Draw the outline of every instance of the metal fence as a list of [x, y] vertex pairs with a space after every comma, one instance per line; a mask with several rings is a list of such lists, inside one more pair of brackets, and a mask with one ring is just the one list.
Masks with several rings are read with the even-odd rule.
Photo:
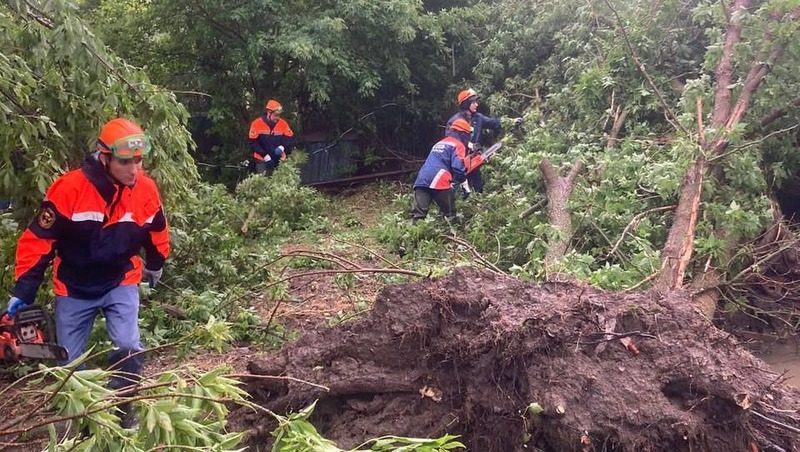
[[308, 161], [301, 169], [301, 181], [306, 184], [331, 180], [348, 177], [354, 175], [357, 169], [356, 157], [359, 149], [354, 141], [342, 140], [335, 143], [319, 142], [307, 143], [297, 146], [305, 149], [308, 155]]

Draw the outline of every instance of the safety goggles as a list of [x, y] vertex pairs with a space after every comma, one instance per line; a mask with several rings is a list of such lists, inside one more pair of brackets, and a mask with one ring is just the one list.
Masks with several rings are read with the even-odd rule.
[[137, 157], [141, 158], [149, 152], [151, 146], [149, 138], [143, 134], [130, 135], [117, 140], [110, 145], [106, 145], [98, 141], [98, 146], [101, 152], [111, 153], [115, 157], [122, 160], [128, 160]]

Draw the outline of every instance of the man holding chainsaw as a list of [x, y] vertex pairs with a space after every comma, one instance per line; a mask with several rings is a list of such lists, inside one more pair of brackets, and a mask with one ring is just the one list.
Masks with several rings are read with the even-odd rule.
[[[501, 119], [494, 117], [490, 117], [478, 112], [479, 98], [477, 91], [471, 88], [459, 92], [456, 99], [459, 107], [459, 111], [448, 119], [447, 128], [457, 119], [465, 119], [473, 128], [467, 147], [467, 154], [473, 154], [480, 152], [480, 142], [483, 130], [488, 129], [493, 130], [498, 135], [502, 132]], [[478, 193], [482, 193], [484, 184], [479, 168], [475, 168], [467, 177], [467, 186], [463, 195], [465, 199], [469, 194], [469, 190], [473, 190]], [[523, 123], [523, 117], [513, 119], [514, 126]]]
[[473, 129], [465, 119], [455, 119], [448, 128], [445, 137], [434, 145], [419, 172], [414, 184], [414, 196], [411, 213], [412, 223], [425, 218], [428, 212], [431, 201], [436, 203], [440, 212], [449, 222], [455, 218], [455, 203], [454, 186], [466, 180], [470, 172], [483, 163], [482, 155], [467, 156], [466, 149]]
[[266, 102], [264, 115], [252, 121], [249, 132], [249, 141], [255, 163], [255, 169], [258, 174], [267, 174], [269, 170], [273, 169], [291, 153], [294, 133], [285, 120], [280, 117], [282, 113], [282, 106], [277, 100], [271, 99]]
[[[93, 323], [98, 312], [102, 311], [106, 321], [108, 334], [115, 347], [108, 359], [113, 369], [120, 371], [109, 384], [114, 390], [134, 386], [138, 382], [142, 364], [140, 335], [138, 325], [139, 298], [138, 285], [144, 279], [153, 288], [160, 280], [164, 263], [170, 251], [167, 223], [156, 183], [142, 170], [142, 161], [150, 149], [150, 139], [137, 124], [127, 119], [117, 118], [106, 123], [101, 129], [94, 152], [85, 159], [81, 168], [69, 172], [57, 179], [48, 189], [38, 214], [18, 240], [16, 255], [15, 282], [7, 312], [13, 316], [21, 307], [33, 303], [47, 267], [53, 262], [53, 282], [55, 294], [55, 319], [58, 343], [68, 351], [67, 362], [71, 362], [85, 352]], [[123, 427], [129, 427], [136, 420], [123, 405]], [[138, 254], [144, 248], [144, 261]]]

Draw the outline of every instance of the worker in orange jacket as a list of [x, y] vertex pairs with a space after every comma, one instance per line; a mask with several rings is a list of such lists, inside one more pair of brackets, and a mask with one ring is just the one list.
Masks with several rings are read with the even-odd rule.
[[292, 150], [294, 133], [286, 121], [281, 116], [283, 109], [281, 104], [277, 100], [271, 99], [266, 102], [264, 114], [252, 121], [249, 131], [249, 140], [257, 173], [264, 174], [278, 165], [280, 161], [286, 159]]
[[467, 156], [467, 144], [472, 131], [470, 124], [465, 119], [456, 119], [447, 129], [446, 136], [434, 145], [422, 166], [413, 185], [414, 195], [411, 212], [412, 222], [425, 218], [428, 212], [431, 201], [437, 204], [440, 212], [449, 222], [455, 218], [456, 211], [455, 204], [454, 187], [466, 180], [469, 174], [483, 163], [482, 155]]
[[[12, 316], [23, 306], [33, 303], [47, 267], [53, 263], [52, 277], [55, 295], [55, 317], [57, 340], [69, 353], [65, 365], [84, 354], [96, 315], [102, 310], [109, 336], [115, 347], [108, 361], [118, 372], [109, 383], [112, 389], [128, 388], [138, 382], [142, 364], [140, 334], [138, 326], [139, 297], [138, 284], [145, 279], [153, 288], [161, 278], [164, 264], [170, 250], [168, 228], [156, 183], [142, 170], [142, 162], [150, 150], [150, 139], [137, 124], [127, 119], [117, 118], [106, 123], [100, 131], [95, 152], [86, 157], [81, 167], [59, 177], [49, 188], [38, 213], [19, 239], [16, 252], [15, 282], [7, 311]], [[126, 428], [137, 424], [130, 406], [122, 406], [122, 425]], [[138, 255], [143, 248], [144, 260]]]

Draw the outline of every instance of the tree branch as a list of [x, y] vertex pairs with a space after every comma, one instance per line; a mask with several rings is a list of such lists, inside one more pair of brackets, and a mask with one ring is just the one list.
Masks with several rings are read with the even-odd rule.
[[679, 122], [667, 103], [659, 89], [656, 86], [653, 80], [646, 70], [644, 66], [639, 59], [635, 50], [628, 36], [625, 28], [620, 16], [610, 2], [610, 0], [605, 0], [605, 2], [616, 18], [618, 26], [627, 47], [636, 66], [645, 78], [651, 88], [655, 93], [664, 109], [668, 121], [677, 129], [688, 135], [687, 131]]
[[749, 0], [735, 0], [733, 5], [729, 8], [725, 8], [728, 23], [726, 28], [725, 39], [722, 52], [722, 56], [715, 72], [715, 77], [717, 85], [714, 96], [715, 102], [712, 117], [712, 126], [718, 129], [726, 122], [729, 117], [732, 88], [734, 47], [741, 39], [741, 21], [739, 15], [744, 12], [749, 4]]

